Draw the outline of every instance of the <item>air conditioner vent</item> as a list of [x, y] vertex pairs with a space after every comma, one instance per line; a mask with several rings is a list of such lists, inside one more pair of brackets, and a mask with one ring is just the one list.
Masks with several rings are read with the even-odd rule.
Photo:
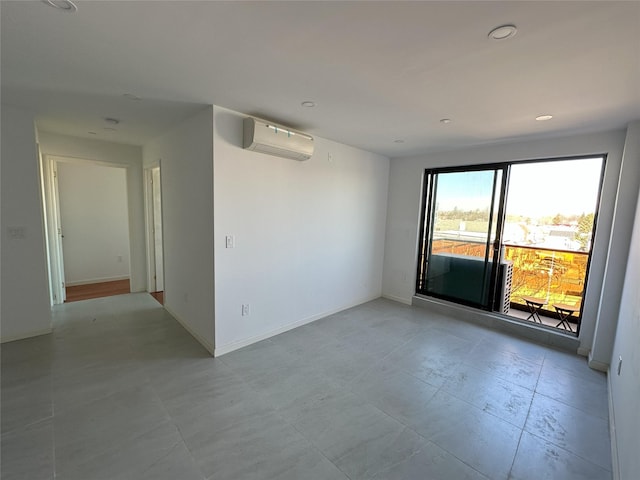
[[244, 118], [244, 127], [243, 148], [254, 151], [267, 154], [301, 161], [310, 159], [314, 150], [314, 142], [313, 137], [303, 133], [284, 126], [251, 117]]

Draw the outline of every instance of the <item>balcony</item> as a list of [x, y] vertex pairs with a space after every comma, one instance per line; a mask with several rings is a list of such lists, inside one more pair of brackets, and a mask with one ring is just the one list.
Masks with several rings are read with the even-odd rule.
[[[558, 304], [573, 305], [579, 308], [581, 304], [585, 282], [588, 261], [589, 257], [588, 253], [535, 247], [504, 245], [504, 258], [513, 262], [513, 275], [511, 291], [511, 307], [515, 309], [529, 311], [523, 298], [524, 296], [535, 297], [545, 301], [545, 305], [539, 312], [541, 316], [548, 317], [553, 323], [558, 324], [558, 316], [553, 306]], [[579, 321], [579, 311], [577, 315], [572, 317], [576, 325]]]
[[[539, 313], [543, 325], [554, 327], [561, 321], [553, 306], [560, 304], [575, 306], [580, 309], [585, 282], [589, 255], [585, 252], [507, 244], [503, 244], [504, 260], [512, 261], [513, 267], [510, 300], [510, 316], [524, 320], [529, 316], [529, 309], [522, 297], [534, 297], [545, 303]], [[442, 238], [433, 241], [432, 253], [449, 253], [477, 257], [485, 257], [486, 244], [475, 241], [468, 237], [464, 239]], [[580, 315], [579, 311], [569, 318], [571, 331], [577, 332]], [[558, 329], [565, 331], [570, 330], [559, 325]]]

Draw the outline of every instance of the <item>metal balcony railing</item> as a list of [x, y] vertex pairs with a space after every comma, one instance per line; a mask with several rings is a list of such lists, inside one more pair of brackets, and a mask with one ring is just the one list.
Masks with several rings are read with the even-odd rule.
[[514, 268], [511, 297], [512, 304], [526, 306], [522, 296], [531, 296], [546, 300], [547, 306], [542, 310], [551, 313], [553, 309], [552, 304], [566, 304], [579, 306], [582, 301], [587, 269], [589, 253], [581, 252], [524, 246], [504, 245], [504, 258], [513, 262]]
[[[504, 259], [513, 262], [513, 276], [510, 300], [513, 308], [528, 310], [522, 297], [535, 297], [545, 301], [545, 306], [541, 309], [541, 314], [551, 317], [558, 317], [553, 307], [554, 303], [581, 306], [586, 276], [589, 253], [583, 252], [518, 245], [504, 244]], [[484, 257], [486, 247], [484, 243], [476, 242], [471, 239], [440, 238], [433, 241], [432, 246], [432, 253], [449, 253], [479, 257]]]

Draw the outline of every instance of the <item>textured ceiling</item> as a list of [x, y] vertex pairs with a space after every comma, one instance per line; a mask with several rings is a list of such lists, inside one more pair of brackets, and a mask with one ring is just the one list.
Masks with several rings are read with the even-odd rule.
[[[0, 2], [2, 102], [35, 110], [41, 130], [140, 145], [209, 103], [274, 120], [310, 133], [392, 157], [479, 144], [619, 128], [640, 117], [640, 2], [472, 2], [331, 2], [77, 1], [78, 11], [72, 14], [57, 11], [38, 1]], [[517, 36], [499, 43], [486, 36], [493, 27], [510, 22], [518, 26]], [[104, 116], [121, 119], [116, 132], [105, 130]], [[535, 116], [548, 113], [555, 115], [549, 122], [536, 122]], [[304, 108], [300, 104], [307, 99], [316, 102], [316, 108]], [[124, 98], [125, 92], [141, 97], [139, 101]], [[450, 124], [441, 124], [441, 118], [453, 119]]]

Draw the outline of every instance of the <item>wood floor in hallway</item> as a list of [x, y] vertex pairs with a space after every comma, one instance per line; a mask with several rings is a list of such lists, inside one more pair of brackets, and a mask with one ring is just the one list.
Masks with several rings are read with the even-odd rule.
[[66, 287], [66, 298], [65, 302], [70, 302], [117, 295], [130, 293], [130, 282], [128, 278], [124, 280], [120, 280], [72, 286]]

